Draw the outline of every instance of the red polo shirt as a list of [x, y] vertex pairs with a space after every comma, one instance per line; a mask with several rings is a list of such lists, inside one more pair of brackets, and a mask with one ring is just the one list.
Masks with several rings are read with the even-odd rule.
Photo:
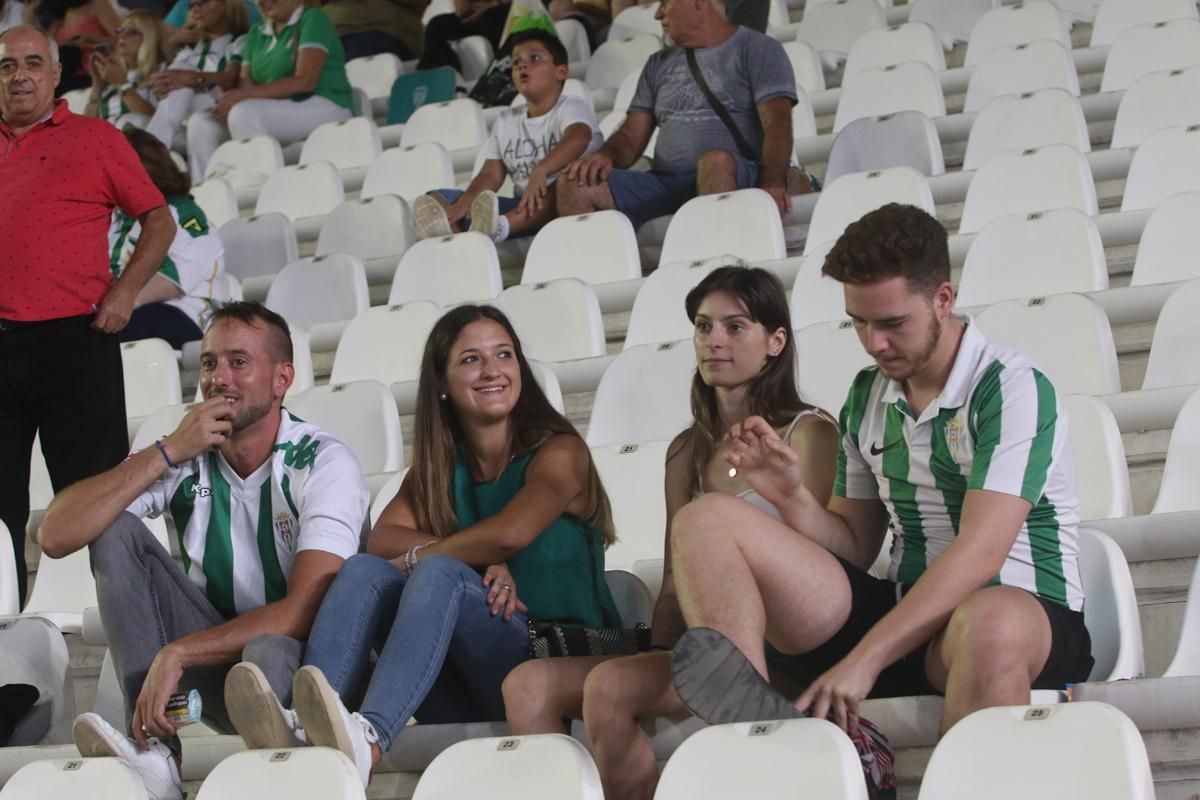
[[90, 314], [106, 293], [112, 281], [107, 249], [107, 234], [112, 210], [117, 206], [136, 218], [166, 203], [122, 133], [108, 122], [71, 113], [61, 98], [50, 117], [18, 138], [4, 121], [0, 119], [0, 319], [36, 321]]

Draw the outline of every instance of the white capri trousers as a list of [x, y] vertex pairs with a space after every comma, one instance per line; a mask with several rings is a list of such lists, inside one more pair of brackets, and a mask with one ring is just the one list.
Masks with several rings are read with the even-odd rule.
[[206, 91], [197, 91], [191, 88], [178, 88], [168, 93], [160, 102], [146, 129], [170, 149], [185, 150], [186, 141], [180, 141], [180, 134], [184, 123], [191, 115], [208, 110], [215, 104], [216, 98]]
[[231, 138], [246, 139], [262, 135], [273, 136], [282, 147], [303, 140], [316, 128], [325, 123], [344, 121], [352, 116], [350, 111], [326, 98], [315, 95], [299, 102], [288, 99], [249, 99], [239, 102], [230, 110], [227, 127], [206, 111], [193, 114], [187, 121], [187, 136], [189, 163], [194, 181], [201, 181], [210, 156], [221, 143]]

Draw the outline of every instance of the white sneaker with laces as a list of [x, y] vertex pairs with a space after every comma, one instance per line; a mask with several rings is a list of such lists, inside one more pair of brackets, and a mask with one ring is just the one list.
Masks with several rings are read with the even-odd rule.
[[87, 712], [76, 717], [73, 729], [75, 743], [82, 757], [114, 757], [126, 762], [142, 779], [150, 800], [184, 800], [183, 787], [175, 757], [170, 748], [155, 738], [149, 738], [150, 749], [142, 751], [132, 739], [120, 733], [95, 712]]
[[252, 662], [241, 662], [231, 668], [226, 678], [224, 690], [226, 709], [235, 728], [245, 742], [248, 749], [276, 749], [291, 748], [308, 744], [305, 732], [295, 711], [282, 706], [260, 668]]
[[471, 221], [470, 230], [483, 233], [497, 243], [507, 237], [507, 231], [502, 231], [502, 218], [499, 212], [498, 196], [494, 191], [484, 190], [477, 195], [471, 206]]
[[412, 206], [415, 233], [418, 240], [448, 236], [453, 234], [445, 209], [437, 199], [428, 194], [424, 194], [414, 199]]
[[357, 768], [364, 787], [368, 786], [373, 765], [371, 745], [378, 742], [378, 735], [372, 724], [356, 712], [352, 713], [347, 710], [320, 670], [313, 666], [304, 666], [297, 671], [293, 680], [293, 701], [311, 745], [329, 747], [340, 751], [352, 760]]

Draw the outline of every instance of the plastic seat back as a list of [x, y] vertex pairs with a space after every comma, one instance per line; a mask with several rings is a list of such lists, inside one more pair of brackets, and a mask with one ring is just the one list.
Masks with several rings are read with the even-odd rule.
[[1101, 93], [1128, 89], [1139, 78], [1149, 73], [1182, 69], [1200, 63], [1200, 20], [1185, 18], [1135, 26], [1124, 31], [1111, 46], [1105, 65], [1100, 89]]
[[650, 491], [650, 487], [662, 487], [669, 441], [658, 440], [590, 448], [592, 457], [613, 508], [614, 524], [618, 540], [605, 551], [605, 564], [608, 569], [632, 570], [635, 561], [663, 557], [666, 522], [665, 500], [661, 492]]
[[365, 800], [366, 795], [353, 762], [338, 750], [313, 747], [282, 750], [250, 750], [229, 756], [216, 765], [201, 785], [195, 800], [258, 800], [265, 797], [324, 798], [331, 800]]
[[202, 209], [211, 226], [218, 228], [239, 216], [238, 202], [233, 187], [223, 178], [213, 176], [192, 187], [190, 193], [198, 206]]
[[1079, 500], [1079, 515], [1082, 520], [1108, 519], [1129, 516], [1132, 512], [1131, 492], [1125, 453], [1119, 429], [1111, 411], [1098, 399], [1084, 395], [1068, 395], [1060, 399], [1068, 419], [1069, 442], [1074, 458], [1075, 482]]
[[306, 164], [322, 160], [331, 163], [341, 171], [368, 166], [382, 152], [379, 131], [371, 120], [361, 117], [353, 117], [343, 121], [326, 123], [317, 127], [305, 140], [300, 155], [300, 164]]
[[838, 418], [854, 378], [862, 369], [874, 366], [875, 361], [866, 353], [851, 320], [811, 324], [793, 333], [799, 367], [797, 380], [800, 396], [804, 401], [823, 409]]
[[528, 800], [602, 800], [603, 794], [598, 771], [587, 749], [571, 737], [560, 734], [547, 734], [535, 736], [471, 739], [459, 742], [442, 751], [423, 773], [412, 796], [413, 800], [438, 800], [486, 794], [495, 797], [519, 797]]
[[317, 324], [352, 319], [370, 306], [365, 270], [360, 259], [344, 253], [331, 254], [300, 259], [281, 270], [268, 291], [265, 303], [268, 307], [280, 314], [292, 324], [308, 330]]
[[1079, 78], [1069, 49], [1057, 41], [1045, 40], [1009, 47], [1000, 47], [990, 50], [972, 70], [964, 103], [964, 113], [978, 111], [994, 98], [1006, 94], [1022, 94], [1052, 88], [1062, 88], [1077, 98], [1080, 94]]
[[846, 318], [843, 287], [840, 282], [821, 273], [826, 257], [837, 241], [831, 240], [818, 245], [804, 257], [792, 287], [790, 299], [790, 314], [792, 322], [798, 329], [821, 322], [842, 321]]
[[910, 167], [925, 176], [942, 175], [945, 171], [943, 152], [936, 126], [926, 115], [918, 111], [900, 111], [885, 116], [860, 118], [850, 123], [837, 134], [830, 151], [825, 178], [826, 185], [846, 174], [899, 167]]
[[1087, 125], [1079, 100], [1064, 89], [1052, 88], [1019, 95], [1002, 95], [993, 99], [979, 111], [969, 135], [963, 166], [963, 170], [975, 170], [996, 154], [1009, 150], [1028, 150], [1054, 144], [1070, 145], [1081, 153], [1089, 153], [1091, 148]]
[[1200, 384], [1200, 355], [1196, 351], [1196, 343], [1200, 334], [1200, 319], [1196, 312], [1200, 305], [1200, 279], [1191, 279], [1173, 291], [1160, 312], [1154, 334], [1142, 388], [1147, 389]]
[[871, 211], [893, 202], [914, 205], [934, 215], [936, 209], [929, 185], [924, 176], [910, 167], [895, 167], [843, 175], [827, 185], [818, 198], [809, 227], [804, 250], [805, 254], [812, 252], [817, 245], [834, 240], [841, 236], [847, 226]]
[[[387, 123], [391, 125], [398, 124], [406, 124], [417, 109], [425, 105], [446, 102], [454, 99], [456, 84], [456, 73], [451, 67], [441, 67], [430, 70], [425, 70], [398, 76], [392, 85], [388, 103]], [[436, 4], [436, 0], [428, 8], [432, 9]]]
[[482, 233], [470, 232], [451, 236], [419, 241], [406, 251], [397, 268], [392, 284], [388, 301], [391, 306], [415, 300], [430, 300], [444, 307], [466, 302], [482, 302], [491, 300], [500, 294], [502, 287], [499, 263], [494, 243]]
[[1152, 209], [1176, 194], [1200, 190], [1200, 123], [1183, 127], [1166, 128], [1149, 136], [1137, 149], [1130, 165], [1120, 211]]
[[629, 74], [640, 73], [649, 57], [662, 48], [661, 37], [646, 33], [640, 33], [629, 38], [615, 40], [611, 37], [593, 52], [585, 73], [584, 82], [589, 89], [600, 89], [617, 90]]
[[1034, 41], [1049, 40], [1057, 41], [1070, 50], [1072, 45], [1069, 31], [1057, 7], [1051, 2], [1044, 0], [1032, 0], [1015, 6], [1003, 6], [990, 10], [979, 19], [970, 34], [964, 61], [965, 67], [974, 67], [992, 49], [1030, 43]]
[[472, 99], [463, 98], [440, 103], [424, 105], [414, 111], [403, 129], [401, 140], [402, 147], [428, 142], [439, 142], [449, 152], [480, 147], [487, 137], [487, 127], [480, 105]]
[[399, 415], [394, 398], [387, 387], [375, 380], [362, 380], [341, 384], [315, 386], [288, 399], [285, 406], [295, 416], [318, 426], [351, 449], [358, 459], [364, 474], [399, 471], [405, 467]]
[[205, 177], [219, 177], [225, 179], [232, 187], [237, 188], [262, 185], [270, 175], [284, 167], [284, 158], [280, 144], [275, 138], [268, 136], [258, 136], [250, 139], [225, 141], [214, 151], [205, 169]]
[[284, 213], [270, 212], [244, 219], [234, 219], [219, 228], [225, 252], [226, 272], [240, 279], [276, 274], [285, 266], [299, 258], [297, 237], [292, 220]]
[[919, 62], [927, 64], [937, 73], [946, 70], [945, 54], [937, 35], [928, 24], [911, 22], [887, 28], [868, 31], [858, 38], [848, 55], [843, 75], [843, 82], [867, 68], [880, 68], [908, 62]]
[[328, 381], [335, 384], [370, 379], [389, 385], [393, 383], [418, 379], [424, 346], [430, 332], [443, 310], [436, 304], [428, 301], [413, 301], [403, 305], [371, 307], [352, 319], [340, 339]]
[[632, 443], [671, 439], [691, 424], [690, 390], [696, 367], [694, 348], [690, 339], [637, 346], [622, 351], [607, 369], [601, 379], [595, 393], [586, 439], [590, 446], [620, 446]]
[[886, 19], [882, 9], [875, 0], [847, 0], [839, 3], [824, 3], [806, 7], [802, 20], [796, 27], [796, 40], [808, 43], [820, 56], [826, 68], [831, 69], [848, 55], [858, 38], [870, 31], [886, 28]]
[[1143, 229], [1130, 282], [1133, 286], [1188, 280], [1200, 277], [1200, 264], [1189, 258], [1181, 258], [1179, 254], [1200, 252], [1200, 228], [1193, 223], [1200, 218], [1200, 191], [1180, 193], [1167, 198], [1156, 207]]
[[321, 229], [316, 247], [317, 256], [341, 252], [355, 256], [364, 262], [390, 262], [392, 268], [415, 241], [411, 210], [402, 198], [390, 195], [379, 196], [343, 202], [330, 215]]
[[1190, 511], [1200, 509], [1200, 497], [1195, 490], [1195, 477], [1200, 467], [1200, 391], [1190, 397], [1178, 414], [1173, 427], [1159, 489], [1152, 513], [1165, 513], [1177, 511]]
[[1191, 125], [1200, 122], [1200, 65], [1181, 69], [1148, 73], [1138, 78], [1126, 89], [1118, 109], [1112, 137], [1111, 148], [1138, 147], [1156, 132], [1170, 127]]
[[0, 800], [17, 800], [34, 797], [56, 800], [86, 796], [95, 800], [146, 800], [149, 796], [143, 781], [129, 764], [114, 758], [72, 759], [50, 759], [31, 762], [17, 770], [0, 791]]
[[1172, 660], [1162, 677], [1193, 676], [1200, 675], [1200, 560], [1191, 580], [1178, 645]]
[[1054, 144], [1022, 151], [1004, 151], [993, 156], [978, 168], [968, 188], [959, 229], [960, 234], [977, 232], [994, 219], [1011, 214], [1027, 214], [1062, 208], [1075, 208], [1092, 217], [1098, 215], [1098, 201], [1089, 163], [1081, 153], [1068, 145]]
[[808, 42], [798, 41], [783, 42], [783, 47], [792, 66], [797, 85], [809, 93], [824, 91], [826, 87], [823, 68], [819, 57], [815, 49]]
[[525, 259], [521, 281], [527, 284], [563, 278], [576, 278], [588, 284], [598, 284], [641, 277], [641, 261], [634, 229], [626, 216], [617, 211], [609, 210], [574, 216], [560, 217], [546, 224], [534, 237]]
[[679, 262], [729, 255], [749, 261], [773, 260], [785, 257], [786, 251], [782, 223], [775, 201], [762, 189], [743, 189], [737, 191], [696, 197], [685, 203], [672, 218], [663, 243], [659, 264], [664, 265]]
[[549, 363], [600, 356], [607, 351], [603, 320], [596, 294], [588, 285], [575, 278], [563, 278], [536, 284], [523, 284], [511, 287], [494, 299], [493, 304], [506, 313], [521, 340], [524, 351], [532, 358]]
[[958, 42], [967, 42], [976, 23], [989, 11], [1001, 5], [999, 0], [912, 0], [909, 18], [909, 23], [922, 22], [929, 25], [939, 36], [945, 49], [949, 50]]
[[936, 74], [927, 63], [910, 62], [886, 67], [865, 69], [849, 79], [843, 87], [833, 125], [835, 134], [857, 119], [877, 116], [908, 110], [919, 111], [931, 119], [946, 116], [944, 93]]
[[147, 416], [163, 406], [180, 403], [182, 399], [180, 373], [176, 353], [166, 341], [156, 338], [123, 343], [120, 347], [124, 377], [124, 390], [127, 416], [131, 418]]
[[367, 171], [360, 196], [365, 199], [384, 194], [398, 195], [410, 203], [421, 195], [439, 188], [453, 188], [455, 184], [453, 165], [445, 147], [437, 142], [425, 142], [420, 144], [388, 150], [373, 161]]
[[351, 86], [362, 91], [372, 100], [388, 98], [397, 77], [404, 73], [404, 67], [399, 57], [392, 53], [380, 53], [348, 60], [345, 65], [347, 77]]
[[687, 318], [684, 305], [687, 293], [709, 273], [718, 267], [739, 262], [724, 257], [690, 262], [675, 262], [661, 266], [647, 277], [638, 291], [630, 316], [623, 349], [645, 344], [676, 341], [693, 334], [693, 321]]
[[292, 221], [329, 214], [344, 200], [344, 194], [340, 174], [335, 166], [327, 162], [316, 162], [285, 168], [271, 175], [262, 188], [255, 209], [256, 215], [277, 211], [289, 217]]
[[1139, 0], [1132, 2], [1125, 0], [1100, 0], [1093, 25], [1089, 47], [1098, 47], [1115, 43], [1124, 32], [1134, 26], [1183, 18], [1198, 19], [1196, 3], [1191, 0]]

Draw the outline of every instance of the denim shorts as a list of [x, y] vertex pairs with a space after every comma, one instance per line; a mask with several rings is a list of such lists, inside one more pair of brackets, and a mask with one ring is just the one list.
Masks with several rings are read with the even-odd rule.
[[[613, 170], [609, 175], [607, 181], [616, 209], [625, 214], [636, 228], [654, 218], [675, 213], [682, 205], [696, 195], [696, 184], [697, 169], [688, 170], [660, 171]], [[736, 184], [739, 189], [756, 187], [758, 181], [759, 165], [734, 154], [736, 165]]]

